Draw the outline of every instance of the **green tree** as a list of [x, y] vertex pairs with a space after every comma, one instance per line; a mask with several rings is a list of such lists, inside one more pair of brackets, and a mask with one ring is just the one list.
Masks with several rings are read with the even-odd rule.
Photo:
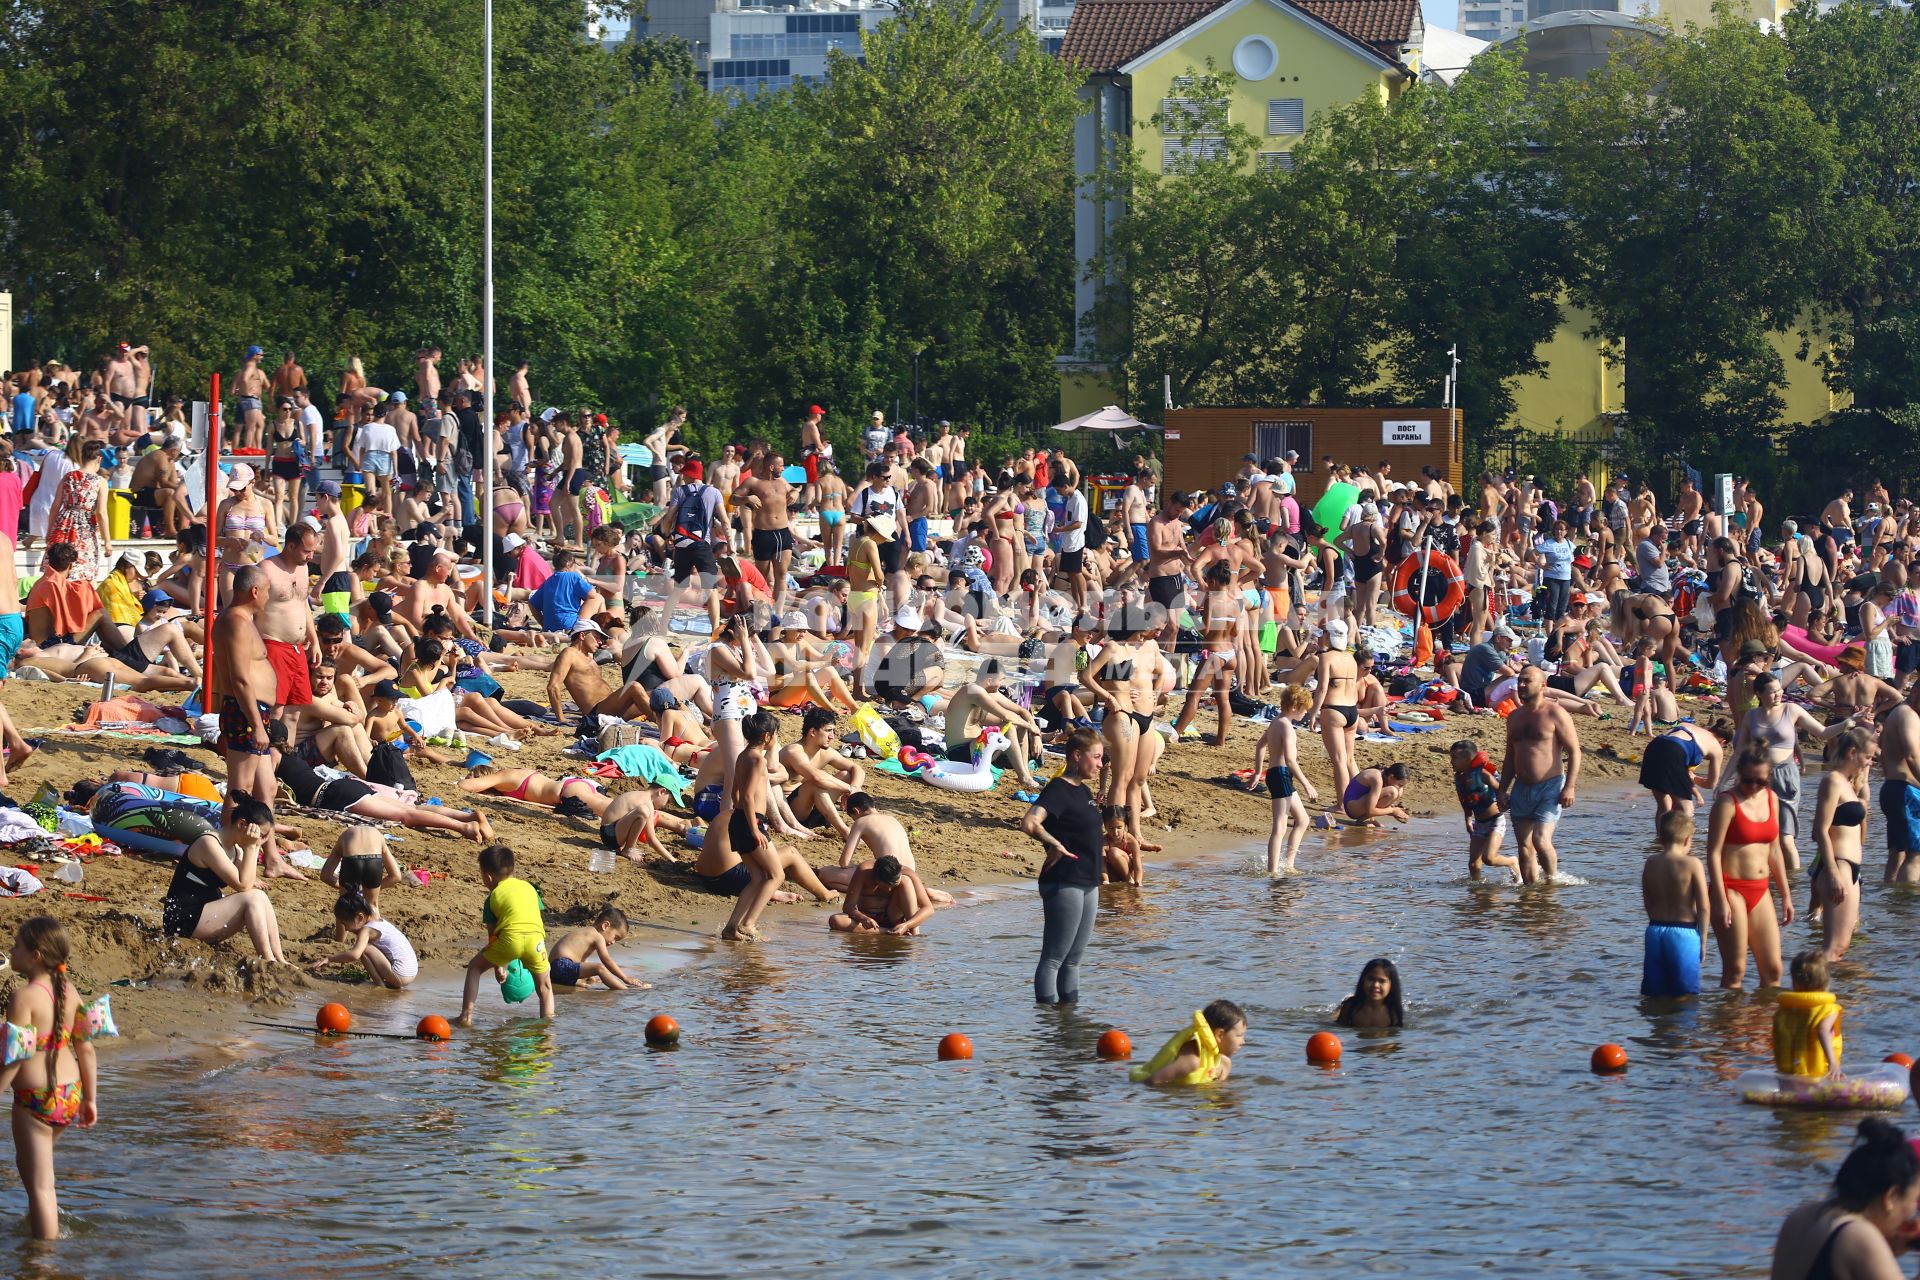
[[1634, 39], [1618, 45], [1605, 70], [1585, 79], [1557, 81], [1548, 91], [1544, 144], [1573, 247], [1572, 297], [1594, 315], [1597, 332], [1625, 338], [1629, 414], [1621, 447], [1648, 466], [1691, 455], [1697, 465], [1767, 445], [1783, 407], [1784, 365], [1770, 338], [1794, 331], [1817, 296], [1824, 228], [1833, 215], [1841, 165], [1834, 132], [1793, 92], [1786, 43], [1723, 10], [1714, 26], [1661, 38]]

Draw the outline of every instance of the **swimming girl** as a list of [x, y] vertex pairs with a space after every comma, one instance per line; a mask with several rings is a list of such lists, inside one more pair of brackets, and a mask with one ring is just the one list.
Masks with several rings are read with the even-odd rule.
[[1352, 995], [1343, 1000], [1335, 1016], [1336, 1025], [1357, 1028], [1404, 1027], [1404, 1017], [1401, 981], [1395, 965], [1385, 957], [1373, 959], [1365, 965]]
[[1247, 1019], [1239, 1006], [1232, 1001], [1221, 999], [1211, 1003], [1194, 1016], [1192, 1026], [1174, 1034], [1149, 1063], [1129, 1070], [1131, 1080], [1157, 1085], [1179, 1084], [1189, 1085], [1210, 1083], [1230, 1078], [1233, 1054], [1243, 1045], [1247, 1030]]

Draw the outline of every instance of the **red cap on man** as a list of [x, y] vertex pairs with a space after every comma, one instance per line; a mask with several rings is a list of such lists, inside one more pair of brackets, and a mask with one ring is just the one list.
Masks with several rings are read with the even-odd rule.
[[816, 404], [810, 405], [807, 411], [808, 416], [813, 417], [824, 417], [824, 409], [820, 406]]
[[689, 481], [702, 481], [704, 473], [703, 464], [698, 460], [689, 460], [684, 464], [683, 473], [684, 478]]

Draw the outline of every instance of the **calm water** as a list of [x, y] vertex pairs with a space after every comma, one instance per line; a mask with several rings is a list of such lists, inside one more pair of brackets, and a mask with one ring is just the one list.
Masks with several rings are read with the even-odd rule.
[[[1652, 820], [1640, 797], [1587, 792], [1562, 828], [1564, 868], [1590, 882], [1534, 891], [1468, 885], [1458, 824], [1434, 820], [1399, 832], [1308, 836], [1300, 876], [1270, 885], [1249, 853], [1229, 850], [1158, 866], [1145, 893], [1108, 890], [1078, 1013], [1038, 1010], [1027, 1000], [1039, 905], [1026, 888], [943, 912], [917, 940], [831, 938], [803, 915], [776, 914], [765, 947], [719, 949], [663, 932], [652, 993], [564, 997], [554, 1026], [512, 1020], [484, 993], [481, 1028], [442, 1048], [365, 1039], [332, 1044], [269, 1030], [226, 1038], [197, 1060], [107, 1066], [105, 1128], [62, 1142], [62, 1186], [74, 1233], [52, 1265], [80, 1275], [730, 1276], [769, 1269], [1024, 1277], [1065, 1268], [1109, 1276], [1350, 1273], [1762, 1276], [1781, 1212], [1822, 1187], [1851, 1136], [1851, 1118], [1745, 1107], [1726, 1082], [1768, 1056], [1771, 1001], [1714, 994], [1674, 1012], [1640, 1005], [1637, 873]], [[1868, 892], [1867, 932], [1841, 979], [1852, 1065], [1920, 1046], [1912, 1017], [1914, 897]], [[1099, 1031], [1121, 1025], [1144, 1057], [1199, 1004], [1225, 994], [1247, 1007], [1254, 1029], [1229, 1084], [1208, 1090], [1148, 1091], [1091, 1053]], [[1302, 1046], [1375, 953], [1393, 956], [1406, 979], [1411, 1027], [1400, 1033], [1346, 1033], [1345, 1066], [1332, 1074], [1306, 1066]], [[405, 1030], [425, 1011], [453, 1009], [450, 994], [355, 995], [359, 1028]], [[687, 1029], [679, 1052], [645, 1051], [642, 1023], [666, 1010]], [[1634, 1063], [1621, 1079], [1587, 1073], [1592, 1045], [1622, 1041]], [[974, 1039], [973, 1063], [935, 1064], [936, 1040], [955, 1029]]]

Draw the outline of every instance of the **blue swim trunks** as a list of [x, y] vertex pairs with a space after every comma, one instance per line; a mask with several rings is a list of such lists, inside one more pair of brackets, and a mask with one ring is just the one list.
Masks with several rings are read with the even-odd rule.
[[550, 980], [553, 985], [570, 987], [578, 984], [580, 976], [580, 968], [578, 962], [560, 957], [552, 957], [550, 963]]
[[1693, 924], [1657, 923], [1646, 926], [1644, 938], [1644, 966], [1641, 993], [1643, 997], [1672, 998], [1699, 994], [1700, 988], [1701, 935]]
[[923, 553], [928, 551], [929, 521], [926, 517], [912, 518], [909, 522], [910, 545], [912, 552]]
[[1144, 563], [1149, 559], [1149, 552], [1147, 536], [1147, 524], [1129, 524], [1132, 555], [1135, 562]]
[[1883, 782], [1880, 792], [1880, 805], [1887, 827], [1887, 848], [1890, 853], [1904, 853], [1920, 851], [1920, 789], [1901, 780], [1889, 778]]
[[1534, 784], [1514, 784], [1511, 790], [1511, 801], [1507, 808], [1508, 816], [1516, 823], [1527, 821], [1551, 825], [1559, 821], [1562, 811], [1559, 798], [1565, 784], [1564, 775], [1557, 775]]
[[11, 613], [0, 615], [0, 680], [10, 676], [13, 661], [25, 638], [23, 613]]

